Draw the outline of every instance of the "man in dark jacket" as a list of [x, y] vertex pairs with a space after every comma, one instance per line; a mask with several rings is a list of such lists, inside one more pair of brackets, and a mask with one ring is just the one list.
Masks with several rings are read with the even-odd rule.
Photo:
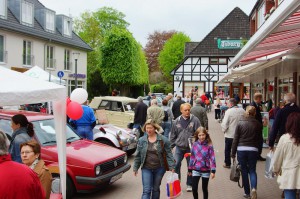
[[181, 104], [184, 104], [185, 102], [186, 101], [182, 100], [181, 95], [180, 97], [178, 94], [177, 99], [173, 104], [172, 108], [172, 112], [174, 117], [174, 120], [181, 115], [180, 108]]
[[195, 101], [195, 107], [194, 105], [191, 109], [191, 114], [192, 114], [198, 118], [200, 122], [201, 126], [208, 130], [208, 119], [206, 109], [201, 106], [201, 104], [202, 100], [199, 98], [198, 97]]
[[284, 100], [285, 105], [281, 110], [280, 108], [276, 114], [275, 120], [272, 127], [271, 132], [269, 135], [269, 146], [272, 151], [274, 149], [274, 145], [277, 135], [281, 136], [282, 135], [286, 133], [285, 127], [287, 119], [290, 113], [296, 112], [300, 112], [300, 111], [299, 107], [295, 104], [296, 98], [294, 93], [287, 93], [286, 95], [285, 93]]
[[[255, 93], [254, 96], [254, 100], [250, 105], [250, 106], [254, 106], [256, 109], [256, 113], [255, 118], [261, 125], [262, 123], [262, 117], [261, 113], [262, 109], [262, 94], [260, 93]], [[262, 152], [263, 138], [261, 138], [260, 143], [258, 150], [258, 155], [257, 159], [261, 161], [265, 161], [266, 159], [267, 158], [263, 158], [261, 155]]]
[[148, 107], [147, 106], [143, 101], [143, 98], [142, 97], [138, 97], [138, 102], [135, 108], [134, 113], [135, 113], [134, 116], [134, 124], [133, 128], [138, 128], [136, 129], [142, 128], [145, 122], [146, 122], [147, 110]]

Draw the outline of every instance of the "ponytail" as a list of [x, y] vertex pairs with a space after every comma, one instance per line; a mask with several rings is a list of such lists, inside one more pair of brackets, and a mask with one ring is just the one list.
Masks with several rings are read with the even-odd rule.
[[34, 131], [33, 124], [30, 122], [29, 121], [27, 128], [27, 132], [30, 137], [33, 137], [34, 135]]

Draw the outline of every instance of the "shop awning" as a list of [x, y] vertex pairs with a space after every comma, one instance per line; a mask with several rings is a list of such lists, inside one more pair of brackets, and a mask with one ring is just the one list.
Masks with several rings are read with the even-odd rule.
[[249, 71], [249, 64], [255, 64], [251, 66], [253, 70], [257, 70], [266, 68], [262, 66], [266, 64], [270, 67], [272, 62], [277, 63], [281, 57], [300, 51], [299, 47], [300, 45], [300, 0], [284, 0], [246, 44], [241, 50], [234, 58], [229, 66], [229, 72], [219, 81], [222, 82], [229, 81], [236, 78], [233, 74], [232, 69], [234, 71], [239, 68], [239, 72], [244, 74], [246, 70]]

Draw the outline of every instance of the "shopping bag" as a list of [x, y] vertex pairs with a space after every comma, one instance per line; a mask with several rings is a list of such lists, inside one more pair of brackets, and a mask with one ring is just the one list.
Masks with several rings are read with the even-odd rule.
[[271, 151], [267, 154], [266, 158], [265, 171], [265, 177], [269, 179], [273, 179], [274, 178], [274, 174], [272, 170], [273, 169], [274, 161], [274, 157], [273, 159], [274, 153], [275, 152]]
[[176, 198], [181, 195], [181, 187], [180, 182], [178, 176], [178, 174], [176, 173], [171, 172], [168, 176], [167, 179], [167, 183], [166, 187], [167, 191], [167, 198], [170, 199]]

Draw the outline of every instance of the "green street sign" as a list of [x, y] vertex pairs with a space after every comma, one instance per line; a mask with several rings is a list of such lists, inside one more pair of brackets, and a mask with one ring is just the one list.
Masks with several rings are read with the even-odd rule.
[[221, 49], [240, 49], [245, 45], [243, 44], [247, 41], [241, 40], [224, 40], [219, 39], [217, 40], [218, 46], [218, 48]]

